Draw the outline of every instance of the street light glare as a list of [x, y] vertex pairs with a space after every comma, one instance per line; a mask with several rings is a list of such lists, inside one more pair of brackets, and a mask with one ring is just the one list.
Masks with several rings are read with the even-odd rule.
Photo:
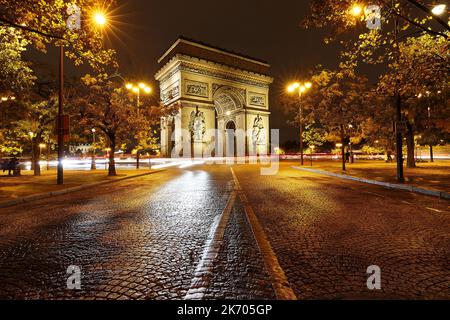
[[126, 88], [129, 90], [130, 90], [134, 87], [133, 86], [131, 83], [127, 83], [129, 84], [126, 84]]
[[312, 87], [312, 83], [311, 82], [307, 82], [305, 85], [306, 88], [309, 89]]
[[445, 12], [446, 8], [446, 5], [444, 4], [439, 4], [441, 5], [437, 5], [433, 7], [432, 12], [435, 15], [441, 15]]
[[139, 85], [139, 88], [144, 89], [146, 87], [145, 83], [141, 83], [143, 82], [139, 83], [138, 87]]
[[132, 88], [133, 92], [138, 93], [139, 92], [139, 88], [137, 87], [133, 87], [133, 90]]
[[145, 87], [144, 89], [145, 93], [149, 94], [150, 92], [151, 94], [151, 90], [152, 91], [150, 87]]
[[360, 16], [362, 14], [363, 10], [361, 6], [359, 5], [354, 5], [351, 10], [351, 14], [354, 16]]
[[102, 12], [97, 12], [93, 14], [93, 19], [96, 24], [100, 26], [104, 26], [107, 22], [107, 19], [104, 13]]

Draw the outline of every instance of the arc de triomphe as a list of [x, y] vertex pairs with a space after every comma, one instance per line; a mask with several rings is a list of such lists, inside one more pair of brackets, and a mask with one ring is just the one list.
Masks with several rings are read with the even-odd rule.
[[230, 149], [230, 144], [236, 144], [236, 138], [230, 135], [231, 130], [241, 131], [246, 133], [237, 145], [244, 146], [246, 150], [241, 149], [239, 154], [247, 154], [266, 153], [269, 147], [269, 85], [274, 81], [269, 75], [269, 63], [183, 38], [179, 38], [158, 61], [162, 67], [154, 77], [160, 82], [161, 100], [165, 106], [176, 106], [174, 114], [161, 119], [161, 154], [166, 157], [170, 156], [174, 147], [182, 143], [183, 136], [182, 132], [189, 132], [193, 143], [196, 154], [206, 152], [207, 146], [215, 145], [213, 155], [225, 155], [227, 150], [235, 150], [235, 154], [239, 152], [238, 148]]

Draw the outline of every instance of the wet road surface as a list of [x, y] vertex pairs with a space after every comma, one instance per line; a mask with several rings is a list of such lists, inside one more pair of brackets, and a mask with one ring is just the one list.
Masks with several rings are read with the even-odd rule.
[[[0, 299], [183, 299], [194, 284], [200, 262], [208, 261], [211, 265], [205, 278], [202, 298], [207, 299], [275, 299], [274, 277], [266, 264], [264, 248], [259, 247], [245, 206], [251, 207], [284, 274], [298, 299], [411, 298], [450, 298], [450, 202], [404, 192], [399, 192], [294, 170], [285, 162], [277, 176], [261, 176], [258, 165], [234, 165], [233, 169], [248, 203], [244, 204], [238, 195], [226, 217], [218, 246], [205, 257], [205, 247], [217, 221], [221, 219], [236, 186], [229, 165], [199, 166], [183, 169], [170, 169], [153, 175], [0, 210]], [[382, 290], [368, 291], [366, 270], [371, 264], [381, 267]], [[68, 290], [66, 269], [72, 264], [81, 267], [81, 290]]]

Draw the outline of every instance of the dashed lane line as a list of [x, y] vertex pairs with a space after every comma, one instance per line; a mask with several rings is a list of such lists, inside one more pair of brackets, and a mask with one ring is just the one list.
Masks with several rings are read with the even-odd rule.
[[428, 209], [428, 210], [440, 213], [444, 212], [443, 211], [436, 209], [428, 207], [425, 208]]
[[253, 233], [254, 237], [262, 256], [266, 270], [268, 273], [276, 296], [278, 300], [296, 300], [297, 298], [289, 283], [289, 282], [281, 266], [280, 265], [276, 255], [273, 250], [268, 239], [253, 210], [246, 196], [241, 187], [233, 168], [230, 169], [234, 180], [236, 189], [243, 204], [245, 212]]
[[202, 300], [210, 284], [211, 279], [213, 275], [214, 264], [219, 253], [223, 240], [226, 227], [228, 223], [231, 211], [234, 205], [237, 194], [237, 191], [232, 191], [226, 206], [220, 215], [216, 216], [210, 229], [199, 264], [197, 266], [193, 279], [192, 279], [190, 288], [184, 298], [186, 300]]

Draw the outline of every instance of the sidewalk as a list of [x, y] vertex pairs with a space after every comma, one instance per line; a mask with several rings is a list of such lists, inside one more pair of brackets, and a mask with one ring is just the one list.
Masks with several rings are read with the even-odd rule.
[[[309, 158], [305, 158], [305, 168], [319, 169], [320, 170], [374, 180], [391, 183], [397, 183], [396, 176], [396, 163], [385, 163], [384, 161], [362, 160], [356, 160], [354, 164], [347, 164], [347, 171], [342, 171], [341, 167], [342, 165], [340, 161], [314, 161], [311, 168]], [[405, 182], [406, 184], [418, 187], [430, 189], [438, 191], [450, 193], [450, 161], [443, 160], [432, 163], [418, 163], [417, 168], [411, 169], [404, 167]], [[294, 165], [298, 165], [297, 161]]]
[[35, 177], [31, 171], [22, 171], [22, 176], [18, 177], [10, 177], [0, 173], [0, 203], [6, 202], [12, 200], [33, 195], [47, 193], [90, 184], [116, 180], [156, 171], [146, 168], [138, 170], [132, 169], [117, 170], [117, 176], [108, 178], [106, 170], [84, 171], [70, 171], [66, 170], [64, 173], [64, 185], [60, 186], [56, 184], [56, 170], [49, 170], [51, 171], [42, 170], [41, 176]]

